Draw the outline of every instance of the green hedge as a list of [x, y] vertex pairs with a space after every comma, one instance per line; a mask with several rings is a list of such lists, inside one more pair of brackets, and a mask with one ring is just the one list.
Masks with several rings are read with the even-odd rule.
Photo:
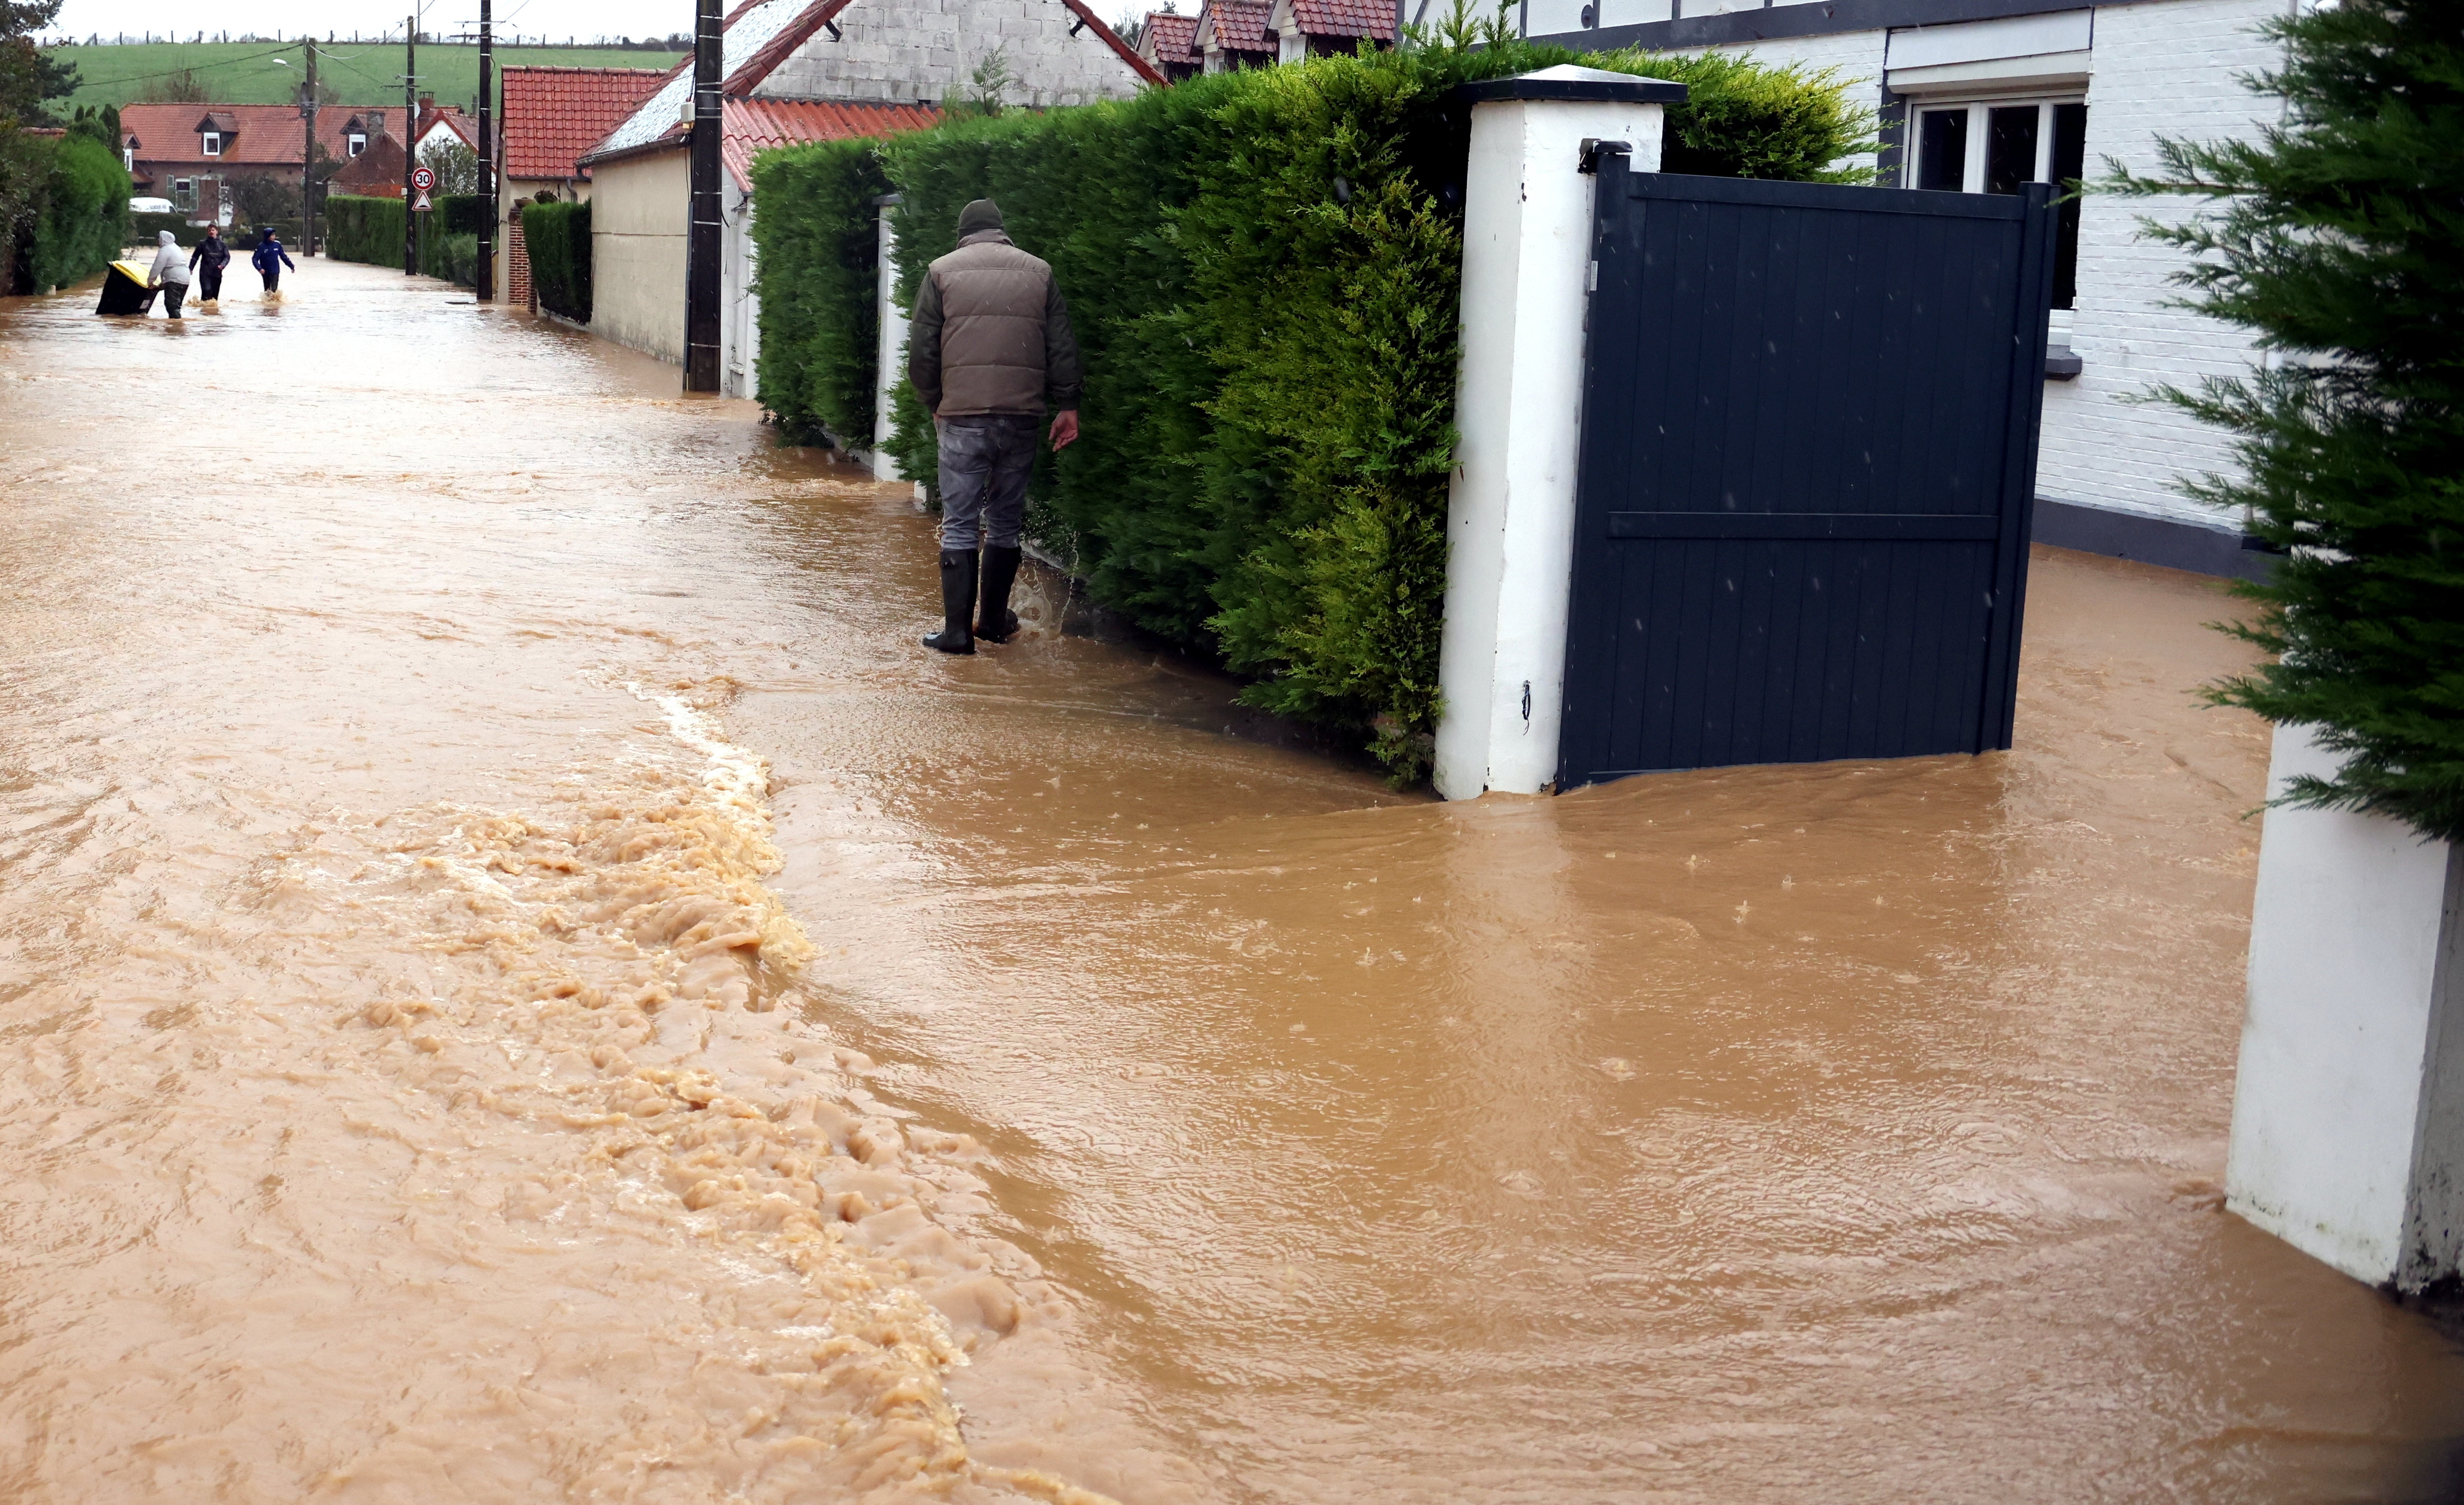
[[[330, 194], [325, 199], [325, 255], [334, 258], [400, 268], [402, 262], [405, 201], [388, 197]], [[487, 200], [481, 195], [437, 195], [421, 232], [419, 272], [465, 286], [475, 286], [476, 244], [473, 229], [482, 222]]]
[[756, 215], [754, 228], [761, 283], [759, 392], [787, 433], [801, 442], [828, 435], [844, 446], [869, 448], [873, 438], [876, 407], [878, 233], [873, 199], [891, 190], [879, 157], [879, 139], [825, 142], [806, 148], [764, 153], [754, 166], [757, 203], [793, 206], [792, 213]]
[[532, 283], [542, 310], [583, 323], [590, 321], [592, 305], [591, 212], [588, 202], [577, 203], [529, 204], [523, 210], [523, 228]]
[[324, 202], [325, 255], [332, 258], [400, 268], [403, 262], [405, 240], [405, 203], [396, 197], [328, 194]]
[[[1086, 108], [965, 118], [879, 144], [826, 144], [766, 154], [757, 166], [763, 337], [760, 397], [782, 420], [861, 434], [869, 425], [873, 357], [868, 274], [872, 195], [899, 191], [900, 299], [911, 303], [925, 265], [954, 247], [957, 211], [973, 197], [995, 197], [1018, 244], [1051, 261], [1069, 303], [1089, 371], [1083, 441], [1036, 464], [1029, 526], [1087, 576], [1094, 598], [1253, 678], [1243, 698], [1283, 714], [1358, 728], [1399, 777], [1424, 772], [1439, 706], [1437, 670], [1457, 360], [1462, 195], [1470, 121], [1445, 95], [1464, 80], [1572, 62], [1685, 80], [1695, 93], [1668, 114], [1671, 166], [1735, 175], [1854, 181], [1837, 163], [1870, 146], [1869, 120], [1832, 77], [1723, 58], [1577, 54], [1460, 32], [1450, 42], [1210, 77]], [[910, 476], [931, 477], [937, 464], [929, 417], [902, 382], [888, 447]]]
[[76, 131], [53, 144], [42, 205], [33, 217], [27, 261], [33, 289], [70, 285], [102, 272], [128, 243], [130, 179], [116, 151], [89, 135]]

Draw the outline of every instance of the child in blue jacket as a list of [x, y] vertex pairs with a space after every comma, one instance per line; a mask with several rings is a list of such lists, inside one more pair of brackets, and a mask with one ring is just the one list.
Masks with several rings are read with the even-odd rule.
[[296, 264], [292, 262], [276, 235], [270, 228], [261, 232], [252, 262], [263, 279], [264, 291], [268, 294], [277, 294], [280, 273], [286, 266], [296, 271]]

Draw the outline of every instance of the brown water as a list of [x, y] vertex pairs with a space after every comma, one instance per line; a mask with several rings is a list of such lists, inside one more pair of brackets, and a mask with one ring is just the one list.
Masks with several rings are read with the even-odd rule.
[[928, 656], [930, 531], [896, 489], [767, 442], [749, 406], [677, 399], [673, 370], [379, 271], [311, 263], [278, 309], [241, 296], [182, 329], [94, 320], [81, 298], [0, 304], [0, 1486], [10, 1500], [1041, 1500], [1149, 1502], [2446, 1499], [2464, 1478], [2464, 1354], [2431, 1326], [2218, 1210], [2262, 765], [2262, 728], [2186, 696], [2241, 652], [2198, 625], [2229, 606], [2189, 578], [2039, 552], [2013, 754], [1651, 778], [1553, 799], [1437, 806], [1319, 757], [1226, 735], [1223, 686], [1164, 658], [1045, 631], [967, 661]]

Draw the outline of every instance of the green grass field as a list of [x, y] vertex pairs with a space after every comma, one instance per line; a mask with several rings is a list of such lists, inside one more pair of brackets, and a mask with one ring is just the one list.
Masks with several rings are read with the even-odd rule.
[[[63, 47], [51, 50], [80, 70], [80, 84], [65, 104], [54, 100], [51, 107], [65, 116], [68, 106], [134, 103], [175, 70], [192, 69], [214, 103], [282, 103], [294, 100], [299, 79], [300, 46], [272, 42], [147, 43]], [[401, 104], [405, 49], [398, 42], [319, 43], [319, 83], [331, 88], [344, 106]], [[668, 69], [682, 57], [680, 53], [616, 48], [498, 47], [498, 66], [576, 66]], [[417, 48], [421, 88], [445, 103], [474, 107], [477, 88], [476, 46], [424, 44]], [[276, 65], [275, 56], [287, 58], [291, 66]]]

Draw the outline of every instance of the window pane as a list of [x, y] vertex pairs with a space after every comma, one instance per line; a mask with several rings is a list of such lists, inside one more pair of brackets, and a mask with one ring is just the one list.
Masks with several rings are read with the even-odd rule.
[[1964, 108], [1925, 111], [1920, 115], [1919, 189], [1959, 191], [1964, 186], [1969, 111]]
[[2000, 194], [2014, 194], [2035, 176], [2040, 106], [2031, 104], [1990, 109], [1985, 192]]
[[[2055, 105], [2050, 173], [2061, 193], [2076, 196], [2083, 170], [2087, 105], [2074, 102]], [[2057, 256], [2055, 272], [2054, 307], [2068, 309], [2075, 306], [2080, 210], [2079, 201], [2074, 196], [2059, 204]]]

